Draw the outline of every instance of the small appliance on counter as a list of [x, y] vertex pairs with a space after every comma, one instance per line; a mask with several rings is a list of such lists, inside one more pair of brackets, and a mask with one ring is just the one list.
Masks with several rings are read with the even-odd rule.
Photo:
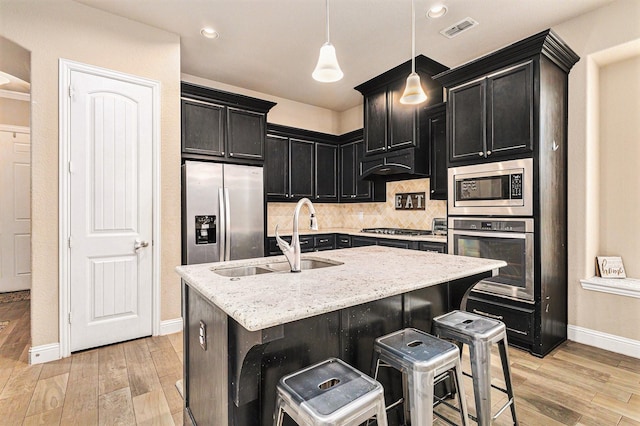
[[445, 218], [433, 218], [432, 223], [432, 234], [435, 235], [442, 235], [446, 236], [447, 234], [447, 219]]

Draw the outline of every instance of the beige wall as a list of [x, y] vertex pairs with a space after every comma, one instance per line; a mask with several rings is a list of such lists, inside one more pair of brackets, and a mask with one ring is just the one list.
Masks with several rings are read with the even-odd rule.
[[31, 52], [32, 116], [31, 122], [32, 158], [32, 305], [31, 329], [32, 345], [36, 346], [58, 342], [58, 65], [61, 58], [132, 74], [161, 82], [161, 228], [162, 232], [161, 273], [162, 292], [161, 315], [162, 320], [178, 318], [180, 314], [180, 282], [173, 268], [180, 263], [180, 172], [180, 111], [179, 107], [180, 55], [179, 36], [111, 15], [68, 0], [46, 1], [24, 0], [17, 1], [1, 0], [0, 5], [0, 34]]
[[30, 126], [30, 103], [27, 101], [11, 99], [0, 96], [0, 124], [28, 127]]
[[[601, 185], [601, 172], [606, 173], [608, 164], [601, 168], [600, 147], [607, 143], [600, 136], [608, 138], [614, 136], [606, 129], [602, 135], [599, 128], [607, 129], [613, 122], [601, 122], [601, 117], [607, 120], [612, 119], [607, 113], [603, 113], [599, 98], [604, 96], [607, 103], [609, 94], [603, 95], [599, 87], [601, 66], [610, 60], [611, 56], [602, 53], [619, 47], [623, 49], [630, 44], [636, 45], [640, 37], [640, 3], [636, 0], [617, 0], [609, 5], [554, 27], [563, 40], [580, 55], [581, 59], [572, 70], [569, 77], [569, 124], [568, 128], [569, 154], [568, 178], [569, 182], [569, 218], [568, 233], [569, 269], [568, 274], [569, 296], [569, 324], [640, 341], [640, 299], [606, 294], [582, 289], [579, 280], [594, 276], [594, 259], [604, 247], [600, 243], [608, 239], [600, 228], [601, 205], [607, 198]], [[623, 110], [628, 107], [636, 110], [635, 118], [625, 122], [626, 129], [621, 129], [614, 137], [620, 136], [630, 144], [638, 145], [638, 128], [637, 99], [640, 95], [637, 86], [625, 81], [627, 86], [620, 95], [615, 95], [619, 104], [617, 110]], [[637, 186], [628, 185], [630, 197], [619, 199], [612, 208], [624, 210], [630, 201], [639, 197]], [[637, 228], [629, 227], [624, 239], [638, 239]], [[635, 259], [630, 258], [626, 260], [627, 265], [638, 261], [637, 248], [628, 255], [635, 253]], [[624, 152], [632, 152], [631, 146], [624, 146]]]

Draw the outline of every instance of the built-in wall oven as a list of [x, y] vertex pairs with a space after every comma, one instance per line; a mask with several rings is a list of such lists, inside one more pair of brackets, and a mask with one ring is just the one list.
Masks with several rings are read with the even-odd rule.
[[534, 297], [534, 218], [501, 218], [479, 217], [448, 217], [448, 247], [449, 253], [465, 256], [496, 259], [505, 261], [508, 265], [500, 269], [498, 275], [482, 280], [475, 285], [473, 290], [477, 292], [492, 294], [533, 304]]

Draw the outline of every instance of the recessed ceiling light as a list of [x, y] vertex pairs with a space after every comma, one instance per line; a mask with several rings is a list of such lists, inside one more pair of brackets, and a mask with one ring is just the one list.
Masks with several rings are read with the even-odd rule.
[[202, 36], [203, 36], [210, 39], [215, 39], [219, 37], [219, 33], [217, 32], [212, 28], [208, 27], [203, 27], [200, 32]]
[[448, 10], [446, 6], [440, 4], [432, 7], [430, 9], [427, 13], [427, 16], [431, 18], [438, 18], [443, 16], [447, 13], [447, 9]]

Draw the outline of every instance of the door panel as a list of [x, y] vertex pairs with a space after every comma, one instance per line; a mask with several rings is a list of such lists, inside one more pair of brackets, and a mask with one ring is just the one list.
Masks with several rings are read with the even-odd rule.
[[73, 70], [71, 74], [70, 127], [70, 276], [71, 350], [75, 351], [152, 334], [152, 182], [152, 132], [153, 96], [151, 88], [119, 80]]
[[30, 202], [30, 134], [10, 131], [0, 131], [0, 292], [9, 292], [29, 289], [31, 285], [31, 238], [30, 231], [31, 227], [30, 214], [31, 207]]

